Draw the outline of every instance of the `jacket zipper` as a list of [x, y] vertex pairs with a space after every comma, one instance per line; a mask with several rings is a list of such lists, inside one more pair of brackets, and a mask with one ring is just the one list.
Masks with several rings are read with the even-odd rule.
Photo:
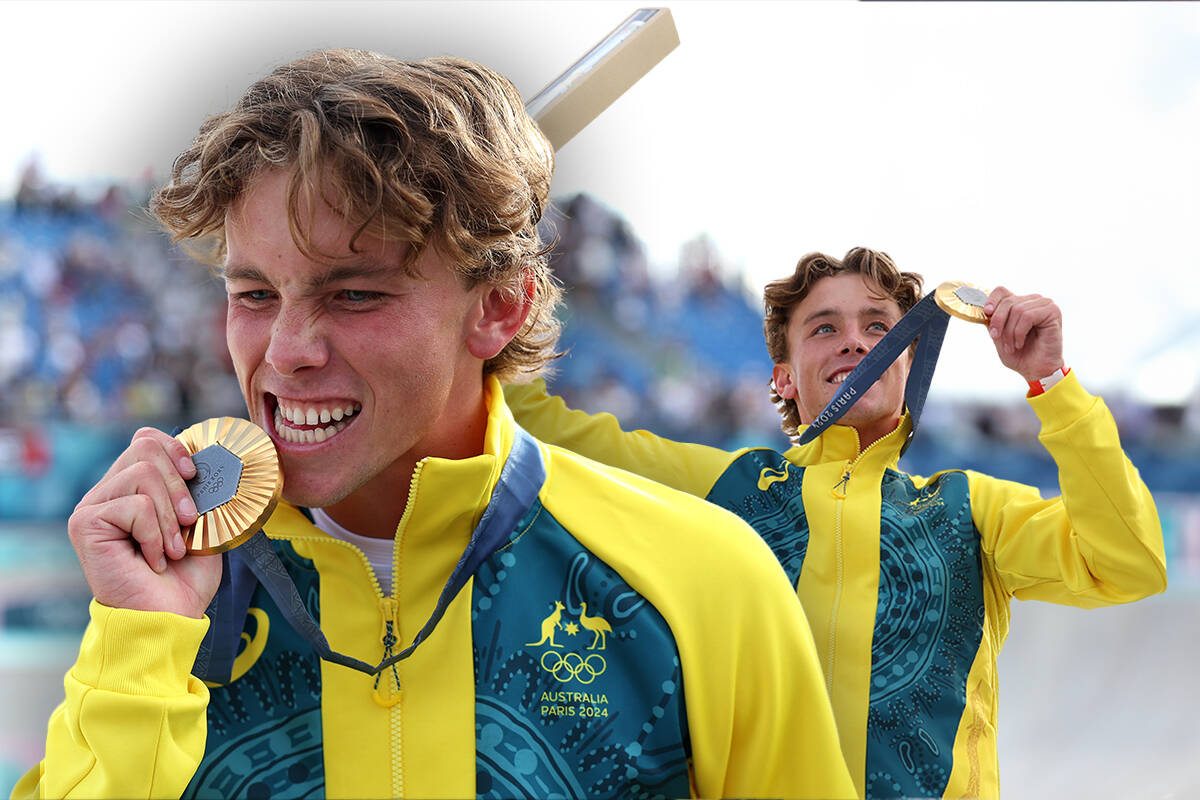
[[[391, 596], [385, 596], [376, 574], [365, 554], [352, 544], [332, 537], [300, 536], [287, 537], [296, 541], [317, 541], [330, 542], [347, 548], [356, 553], [367, 569], [371, 584], [380, 606], [381, 618], [381, 635], [385, 650], [385, 658], [393, 654], [389, 647], [394, 647], [399, 642], [393, 641], [389, 646], [389, 634], [394, 641], [399, 630], [399, 604], [396, 594], [399, 547], [393, 546], [393, 590]], [[403, 797], [402, 718], [399, 703], [400, 698], [398, 672], [393, 673], [394, 667], [377, 676], [373, 688], [373, 699], [382, 706], [390, 708], [390, 735], [392, 759], [392, 797]], [[402, 530], [410, 515], [420, 472], [424, 463], [423, 459], [416, 464], [410, 483], [408, 499], [396, 531]], [[390, 698], [380, 693], [380, 687], [385, 676], [392, 677], [397, 688]]]
[[849, 484], [853, 472], [864, 456], [881, 442], [882, 438], [875, 441], [848, 463], [841, 478], [832, 488], [832, 494], [836, 501], [834, 519], [835, 566], [835, 589], [830, 616], [829, 638], [826, 665], [826, 676], [827, 690], [832, 694], [837, 650], [837, 621], [840, 609], [840, 601], [844, 586], [843, 512]]
[[[835, 577], [835, 591], [830, 616], [828, 651], [826, 662], [826, 676], [827, 692], [832, 695], [836, 655], [837, 621], [844, 580], [843, 546], [842, 537], [842, 515], [845, 493], [838, 495], [835, 485], [835, 496], [837, 500], [835, 507], [834, 530], [836, 572]], [[848, 480], [849, 472], [847, 472], [839, 486], [843, 485]]]
[[[402, 732], [403, 724], [400, 702], [402, 689], [399, 681], [398, 668], [394, 665], [379, 675], [373, 697], [380, 702], [379, 684], [387, 680], [393, 681], [389, 700], [380, 704], [390, 706], [390, 734], [392, 758], [392, 797], [404, 797]], [[393, 654], [393, 648], [404, 647], [398, 643], [400, 609], [397, 591], [399, 583], [399, 540], [393, 546], [392, 594], [385, 599], [376, 579], [376, 590], [380, 598], [382, 623], [381, 634], [386, 658]], [[425, 462], [421, 459], [415, 466], [410, 481], [409, 490], [405, 508], [397, 525], [397, 536], [402, 535], [413, 509], [419, 478]]]

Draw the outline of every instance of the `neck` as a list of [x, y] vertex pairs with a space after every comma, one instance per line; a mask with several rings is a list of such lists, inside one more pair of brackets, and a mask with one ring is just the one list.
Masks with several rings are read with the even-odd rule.
[[872, 423], [854, 426], [858, 435], [860, 452], [865, 450], [881, 439], [893, 432], [899, 426], [902, 416], [897, 416]]
[[487, 428], [488, 408], [481, 384], [472, 400], [463, 406], [463, 412], [454, 414], [452, 420], [443, 420], [411, 449], [344, 499], [325, 508], [331, 518], [346, 529], [363, 536], [390, 539], [394, 537], [408, 504], [413, 475], [419, 462], [427, 458], [459, 460], [478, 456], [484, 452], [484, 436]]

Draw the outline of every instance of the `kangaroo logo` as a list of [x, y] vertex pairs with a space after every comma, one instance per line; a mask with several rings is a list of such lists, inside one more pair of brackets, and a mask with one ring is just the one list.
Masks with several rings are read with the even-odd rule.
[[562, 613], [564, 606], [562, 602], [555, 601], [555, 610], [541, 622], [541, 640], [531, 643], [526, 643], [526, 646], [539, 646], [548, 642], [551, 647], [560, 648], [563, 646], [554, 642], [555, 632], [557, 628], [561, 627], [560, 622]]
[[777, 471], [771, 468], [764, 468], [761, 472], [757, 484], [757, 488], [761, 491], [766, 491], [773, 483], [780, 482], [787, 482], [789, 475], [786, 463], [779, 467]]
[[525, 647], [538, 647], [548, 644], [550, 649], [543, 650], [537, 663], [559, 683], [577, 682], [581, 684], [590, 684], [607, 670], [607, 661], [598, 651], [585, 656], [578, 652], [564, 652], [565, 646], [555, 641], [556, 631], [562, 629], [568, 636], [575, 637], [582, 629], [593, 633], [592, 643], [584, 649], [602, 651], [607, 647], [607, 634], [614, 632], [611, 623], [599, 616], [587, 616], [587, 603], [580, 603], [580, 611], [577, 621], [568, 617], [568, 621], [563, 622], [564, 602], [554, 601], [554, 611], [541, 621], [541, 637], [539, 641], [526, 643]]

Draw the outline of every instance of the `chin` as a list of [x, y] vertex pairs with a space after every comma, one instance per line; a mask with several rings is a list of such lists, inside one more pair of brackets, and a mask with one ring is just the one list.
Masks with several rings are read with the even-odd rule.
[[293, 506], [311, 508], [325, 508], [342, 500], [352, 493], [326, 476], [306, 474], [307, 470], [297, 468], [289, 470], [285, 459], [283, 463], [284, 483], [281, 498]]
[[286, 487], [286, 478], [285, 480], [285, 488], [282, 494], [282, 499], [293, 506], [307, 508], [325, 508], [335, 504], [344, 498], [327, 492], [307, 490], [289, 491]]

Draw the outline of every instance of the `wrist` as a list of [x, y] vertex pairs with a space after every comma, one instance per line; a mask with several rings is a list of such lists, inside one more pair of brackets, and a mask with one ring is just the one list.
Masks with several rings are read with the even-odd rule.
[[1057, 383], [1071, 371], [1069, 367], [1061, 366], [1045, 377], [1031, 380], [1027, 379], [1029, 389], [1027, 397], [1033, 397], [1044, 393]]
[[194, 688], [190, 672], [201, 644], [210, 624], [207, 618], [191, 619], [168, 612], [140, 611], [107, 607], [93, 599], [89, 607], [91, 619], [81, 643], [79, 657], [71, 672], [75, 680], [96, 689], [126, 694], [162, 697], [189, 694]]

